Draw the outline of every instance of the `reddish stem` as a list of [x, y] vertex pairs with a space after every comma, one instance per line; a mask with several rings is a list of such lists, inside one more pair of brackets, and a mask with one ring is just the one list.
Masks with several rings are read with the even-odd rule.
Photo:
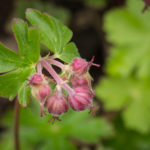
[[59, 84], [63, 81], [62, 80], [51, 66], [51, 64], [50, 66], [47, 62], [43, 60], [42, 63], [43, 66], [50, 74], [55, 80], [57, 83], [58, 84]]
[[49, 59], [45, 60], [53, 65], [60, 67], [62, 69], [64, 69], [65, 65], [58, 61], [51, 59]]
[[40, 62], [38, 62], [37, 66], [37, 70], [38, 74], [42, 74], [42, 67]]
[[42, 62], [43, 67], [50, 73], [50, 74], [55, 80], [57, 83], [59, 85], [65, 89], [67, 92], [68, 90], [68, 93], [72, 95], [73, 93], [74, 95], [74, 90], [60, 78], [53, 68], [52, 69], [51, 65], [49, 65], [44, 59]]
[[18, 98], [16, 98], [15, 106], [14, 111], [14, 146], [15, 150], [20, 150], [19, 141], [19, 123], [20, 109], [20, 105], [18, 101]]

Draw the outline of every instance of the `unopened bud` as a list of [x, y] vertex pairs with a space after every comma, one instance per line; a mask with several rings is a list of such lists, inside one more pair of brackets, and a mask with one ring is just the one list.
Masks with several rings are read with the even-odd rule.
[[75, 89], [74, 87], [74, 92], [76, 92], [72, 95], [69, 95], [68, 98], [69, 103], [72, 109], [77, 111], [81, 111], [92, 107], [92, 101], [93, 95], [92, 95], [90, 90], [88, 88], [84, 87], [76, 87]]
[[81, 58], [75, 58], [74, 60], [73, 58], [72, 66], [72, 70], [76, 73], [80, 75], [85, 74], [83, 73], [87, 72], [88, 68], [88, 62], [85, 60]]
[[45, 105], [45, 106], [52, 115], [56, 117], [68, 111], [68, 104], [64, 97], [65, 96], [61, 93], [59, 92], [61, 91], [59, 91], [55, 92], [52, 96], [49, 97]]
[[48, 85], [43, 85], [39, 86], [36, 86], [32, 87], [31, 92], [33, 97], [40, 103], [41, 111], [41, 116], [43, 116], [44, 110], [44, 108], [43, 108], [46, 101], [46, 99], [49, 95], [51, 91], [50, 86]]
[[30, 78], [32, 79], [28, 79], [29, 83], [28, 85], [37, 86], [41, 85], [43, 81], [43, 76], [40, 74], [35, 74]]
[[94, 59], [94, 56], [93, 56], [90, 62], [88, 62], [85, 60], [81, 58], [77, 58], [73, 59], [72, 65], [72, 69], [76, 74], [81, 75], [85, 74], [89, 69], [92, 65], [98, 67], [100, 67], [100, 65], [96, 64], [93, 63]]
[[82, 76], [72, 76], [71, 81], [71, 83], [73, 87], [84, 86], [88, 86], [88, 82], [89, 83], [87, 78], [86, 78]]
[[50, 91], [50, 86], [48, 85], [43, 85], [36, 87], [32, 87], [32, 88], [31, 92], [33, 97], [39, 101], [41, 103], [42, 103], [44, 99], [48, 96], [49, 96], [51, 89]]

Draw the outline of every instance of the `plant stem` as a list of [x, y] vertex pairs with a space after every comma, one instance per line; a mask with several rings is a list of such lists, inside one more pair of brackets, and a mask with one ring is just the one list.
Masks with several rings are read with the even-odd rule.
[[40, 61], [37, 65], [37, 72], [40, 74], [42, 74], [42, 67]]
[[20, 105], [18, 101], [18, 98], [16, 98], [14, 110], [14, 146], [15, 150], [20, 150], [19, 143], [19, 121], [20, 109]]
[[65, 65], [58, 61], [51, 59], [49, 59], [45, 60], [53, 65], [60, 67], [62, 69], [64, 69]]
[[43, 60], [42, 63], [43, 66], [50, 74], [55, 80], [57, 83], [59, 85], [65, 89], [67, 91], [69, 91], [67, 92], [71, 95], [74, 94], [74, 90], [60, 78], [53, 68], [52, 69], [51, 65], [48, 64], [47, 61]]
[[43, 66], [50, 74], [55, 80], [57, 83], [58, 84], [59, 84], [63, 81], [58, 75], [55, 71], [51, 66], [52, 65], [49, 65], [46, 61], [42, 61]]

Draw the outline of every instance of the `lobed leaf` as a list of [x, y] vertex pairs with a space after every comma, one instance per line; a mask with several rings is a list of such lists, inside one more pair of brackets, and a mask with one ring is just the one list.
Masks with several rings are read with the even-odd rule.
[[13, 31], [15, 35], [17, 41], [20, 54], [26, 61], [28, 64], [32, 64], [37, 62], [40, 56], [40, 50], [39, 37], [37, 29], [33, 27], [29, 28], [28, 27], [27, 25], [23, 20], [19, 19], [15, 19], [13, 23]]
[[41, 43], [48, 47], [52, 52], [57, 53], [61, 53], [64, 47], [70, 40], [72, 36], [72, 34], [71, 30], [66, 27], [53, 17], [48, 15], [45, 13], [40, 13], [39, 11], [32, 9], [27, 9], [26, 14], [26, 18], [30, 21], [32, 25], [37, 26], [38, 26], [39, 31], [40, 33], [40, 37]]
[[67, 63], [71, 63], [74, 58], [79, 57], [80, 57], [80, 55], [76, 46], [72, 41], [71, 43], [67, 44], [63, 49], [62, 53], [57, 55], [57, 57], [61, 59], [62, 60]]
[[14, 71], [8, 73], [0, 76], [0, 96], [8, 98], [11, 100], [15, 99], [14, 98], [17, 94], [20, 88], [23, 84], [26, 79], [30, 76], [33, 70], [32, 68], [21, 68], [19, 69], [18, 69]]
[[123, 120], [124, 120], [127, 127], [141, 132], [142, 133], [147, 133], [149, 131], [150, 123], [150, 105], [145, 98], [144, 100], [143, 98], [145, 97], [142, 97], [142, 99], [138, 99], [137, 100], [136, 102], [132, 101], [127, 108], [123, 113], [122, 116], [123, 116]]
[[144, 3], [141, 1], [132, 0], [128, 0], [127, 3], [127, 7], [123, 9], [116, 9], [106, 14], [104, 23], [104, 28], [107, 33], [107, 39], [111, 42], [112, 42], [114, 46], [113, 46], [111, 54], [108, 60], [107, 66], [106, 69], [107, 73], [113, 76], [129, 76], [134, 72], [136, 67], [136, 76], [139, 78], [148, 78], [150, 74], [149, 63], [150, 65], [150, 58], [149, 60], [150, 54], [150, 25], [149, 21], [150, 13], [148, 10], [144, 15], [141, 11], [144, 7]]
[[[47, 117], [41, 118], [39, 116], [37, 112], [39, 112], [39, 104], [36, 103], [36, 101], [32, 101], [32, 108], [21, 109], [20, 116], [20, 137], [23, 142], [20, 143], [25, 143], [25, 145], [29, 145], [30, 148], [33, 149], [37, 148], [37, 144], [39, 149], [50, 150], [48, 149], [65, 150], [75, 150], [77, 149], [75, 145], [76, 144], [73, 144], [71, 139], [76, 139], [81, 141], [90, 143], [95, 144], [100, 141], [100, 139], [108, 137], [112, 134], [112, 129], [110, 125], [104, 119], [100, 118], [94, 118], [90, 119], [90, 117], [87, 111], [83, 112], [69, 112], [62, 117], [63, 121], [61, 122], [57, 122], [56, 120], [55, 125], [53, 125], [49, 124], [48, 121], [50, 117], [49, 114]], [[12, 118], [13, 113], [9, 113], [3, 120], [3, 125], [10, 127], [11, 130], [8, 130], [9, 134], [13, 131], [10, 125], [12, 121], [13, 117]], [[1, 143], [0, 141], [0, 145], [1, 147]], [[41, 144], [38, 143], [43, 143]]]
[[0, 73], [7, 72], [15, 69], [19, 67], [22, 67], [27, 65], [25, 60], [18, 55], [18, 54], [7, 48], [0, 43]]
[[35, 28], [28, 28], [27, 24], [22, 20], [20, 19], [15, 19], [13, 23], [13, 30], [17, 41], [20, 54], [21, 55], [19, 55], [0, 44], [0, 72], [12, 71], [7, 73], [0, 76], [0, 96], [8, 98], [12, 101], [19, 91], [19, 102], [24, 106], [28, 105], [30, 93], [30, 87], [26, 88], [24, 84], [27, 84], [26, 79], [31, 75], [34, 70], [35, 66], [35, 64], [38, 60], [40, 55], [39, 38], [37, 29]]
[[110, 77], [108, 78], [102, 78], [102, 79], [99, 83], [96, 88], [96, 96], [104, 101], [104, 105], [107, 110], [121, 110], [121, 108], [125, 106], [130, 102], [129, 89], [131, 85], [130, 81], [129, 80], [120, 78], [121, 79], [116, 78], [112, 78]]
[[122, 115], [124, 122], [127, 127], [138, 131], [142, 133], [145, 133], [149, 131], [150, 121], [150, 115], [149, 117], [150, 111], [150, 104], [149, 100], [150, 96], [150, 92], [149, 82], [145, 82], [131, 78], [130, 79], [126, 78], [112, 78], [108, 77], [110, 78], [103, 78], [96, 88], [96, 94], [104, 103], [105, 108], [108, 110], [113, 110], [118, 111], [123, 110]]
[[141, 12], [145, 4], [141, 1], [131, 0], [127, 0], [127, 4], [125, 8], [117, 9], [108, 12], [105, 17], [104, 28], [107, 33], [107, 39], [113, 44], [106, 66], [106, 71], [108, 76], [102, 79], [100, 83], [98, 84], [96, 93], [99, 98], [104, 102], [104, 105], [107, 110], [113, 110], [118, 111], [122, 110], [121, 112], [124, 122], [127, 127], [142, 133], [147, 133], [150, 129], [150, 116], [149, 118], [150, 110], [149, 112], [150, 105], [149, 101], [150, 97], [149, 91], [150, 91], [149, 83], [150, 83], [150, 47], [150, 25], [149, 21], [150, 15], [150, 11], [143, 14]]

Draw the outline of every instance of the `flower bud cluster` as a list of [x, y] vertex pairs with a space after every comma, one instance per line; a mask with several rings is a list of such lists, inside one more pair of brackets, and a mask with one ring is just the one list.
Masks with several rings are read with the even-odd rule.
[[[28, 79], [29, 82], [28, 86], [31, 86], [31, 92], [33, 97], [39, 102], [41, 109], [41, 116], [43, 116], [45, 111], [44, 112], [44, 107], [53, 116], [50, 120], [53, 124], [56, 119], [60, 121], [59, 116], [68, 111], [69, 107], [70, 106], [73, 110], [78, 111], [82, 111], [86, 109], [90, 109], [90, 113], [91, 112], [95, 113], [92, 111], [96, 108], [94, 107], [93, 106], [93, 101], [94, 93], [92, 89], [91, 82], [91, 78], [89, 72], [88, 73], [89, 69], [92, 65], [99, 67], [99, 65], [93, 63], [94, 59], [94, 56], [90, 62], [88, 62], [81, 58], [77, 58], [73, 59], [72, 63], [67, 65], [63, 64], [51, 57], [49, 57], [38, 62], [37, 69], [37, 73], [32, 76], [31, 79]], [[61, 77], [59, 76], [52, 66], [54, 65], [61, 68], [62, 72]], [[42, 73], [42, 68], [45, 68], [49, 73], [51, 77], [45, 77]], [[51, 90], [51, 89], [50, 85], [53, 80], [53, 84], [55, 84], [55, 88]], [[64, 94], [64, 90], [66, 91]]]

